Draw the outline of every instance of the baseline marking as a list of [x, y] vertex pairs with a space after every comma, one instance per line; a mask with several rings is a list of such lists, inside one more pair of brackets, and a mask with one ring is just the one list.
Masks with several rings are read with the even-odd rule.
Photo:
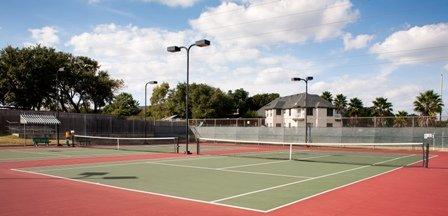
[[384, 163], [404, 158], [414, 156], [416, 155], [406, 155], [408, 156], [404, 156], [383, 161], [369, 165], [358, 167], [340, 171], [339, 172], [331, 173], [319, 176], [293, 182], [275, 186], [267, 188], [249, 192], [236, 195], [219, 199], [211, 201], [211, 202], [215, 203], [220, 202], [231, 199], [244, 196], [261, 192], [279, 188], [287, 186], [301, 183], [326, 177], [348, 172], [365, 168]]

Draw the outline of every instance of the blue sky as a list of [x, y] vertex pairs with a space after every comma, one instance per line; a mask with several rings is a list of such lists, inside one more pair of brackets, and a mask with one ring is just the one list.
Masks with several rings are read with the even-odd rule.
[[[126, 87], [121, 91], [131, 92], [142, 105], [145, 80], [167, 81], [172, 85], [185, 81], [185, 53], [166, 53], [166, 46], [187, 44], [206, 37], [212, 41], [212, 46], [205, 48], [194, 47], [191, 58], [191, 81], [210, 84], [225, 90], [244, 88], [252, 94], [267, 92], [276, 92], [287, 95], [303, 91], [303, 84], [289, 82], [290, 76], [315, 76], [310, 88], [312, 93], [320, 94], [325, 89], [335, 94], [342, 93], [350, 97], [360, 97], [368, 107], [375, 97], [385, 96], [393, 103], [395, 111], [402, 110], [412, 111], [412, 102], [419, 92], [430, 89], [440, 91], [440, 74], [444, 73], [448, 79], [448, 1], [386, 0], [242, 0], [228, 1], [182, 0], [46, 0], [38, 1], [0, 0], [0, 46], [29, 46], [38, 43], [76, 54], [94, 58], [115, 78], [124, 79]], [[443, 94], [448, 98], [446, 87]]]

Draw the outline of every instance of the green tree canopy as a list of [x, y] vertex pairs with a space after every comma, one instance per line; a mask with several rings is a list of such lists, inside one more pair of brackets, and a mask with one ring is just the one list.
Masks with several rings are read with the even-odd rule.
[[238, 113], [240, 116], [244, 116], [249, 110], [249, 103], [248, 105], [249, 94], [248, 92], [241, 88], [239, 89], [234, 90], [236, 91], [229, 91], [228, 94], [229, 98], [230, 96], [232, 103], [233, 101], [232, 107], [234, 111], [234, 113]]
[[348, 110], [348, 115], [351, 117], [358, 117], [362, 114], [363, 110], [363, 104], [361, 100], [358, 98], [357, 97], [350, 99], [350, 103], [349, 101], [347, 112]]
[[393, 109], [392, 108], [392, 103], [388, 102], [387, 98], [382, 97], [378, 97], [373, 101], [372, 114], [377, 117], [382, 117], [391, 116], [392, 114]]
[[321, 98], [326, 100], [330, 102], [331, 103], [333, 102], [333, 98], [332, 94], [328, 91], [324, 91], [324, 93], [323, 91], [320, 97], [321, 97]]
[[159, 119], [167, 117], [171, 115], [170, 110], [168, 110], [166, 103], [170, 89], [170, 85], [166, 82], [164, 82], [159, 85], [155, 86], [153, 89], [151, 99], [150, 97], [151, 104], [148, 108], [146, 115], [154, 118]]
[[[58, 52], [54, 49], [38, 45], [24, 48], [14, 48], [10, 46], [0, 50], [0, 103], [7, 106], [11, 106], [24, 109], [30, 109], [39, 110], [43, 109], [82, 112], [98, 112], [100, 108], [104, 106], [112, 100], [114, 92], [122, 87], [122, 81], [111, 79], [106, 71], [99, 71], [99, 63], [87, 57], [76, 57], [68, 53]], [[60, 68], [65, 68], [61, 72]]]
[[429, 90], [419, 94], [414, 102], [414, 111], [418, 112], [422, 116], [431, 116], [431, 117], [435, 116], [439, 113], [440, 113], [444, 105], [441, 98], [439, 94], [435, 93], [433, 90]]
[[133, 99], [132, 95], [128, 93], [121, 93], [114, 98], [112, 102], [104, 107], [104, 113], [122, 117], [123, 116], [127, 116], [136, 115], [139, 111], [139, 105], [137, 101]]
[[333, 104], [335, 107], [338, 113], [344, 115], [347, 107], [347, 97], [342, 94], [337, 94], [334, 99]]

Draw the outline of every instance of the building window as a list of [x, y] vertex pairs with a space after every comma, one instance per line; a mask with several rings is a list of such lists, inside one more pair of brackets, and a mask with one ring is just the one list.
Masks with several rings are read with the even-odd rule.
[[276, 109], [276, 115], [281, 115], [281, 109]]
[[327, 108], [327, 116], [333, 116], [333, 108]]
[[313, 116], [313, 108], [311, 107], [307, 108], [306, 107], [306, 112], [308, 116]]
[[327, 123], [327, 127], [333, 127], [333, 123]]
[[291, 116], [291, 109], [289, 109], [288, 112], [289, 112], [289, 116]]
[[281, 127], [281, 123], [277, 123], [276, 126], [277, 127]]

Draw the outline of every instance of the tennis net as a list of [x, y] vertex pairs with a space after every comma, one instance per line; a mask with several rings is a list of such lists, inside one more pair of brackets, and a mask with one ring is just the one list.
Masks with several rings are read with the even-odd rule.
[[90, 148], [110, 149], [128, 151], [151, 152], [179, 153], [179, 143], [177, 137], [154, 137], [146, 138], [124, 137], [110, 137], [98, 136], [78, 135], [74, 135], [74, 141], [78, 146]]
[[291, 143], [271, 141], [258, 141], [236, 140], [205, 138], [198, 138], [197, 143], [200, 147], [200, 153], [206, 155], [217, 155], [237, 157], [242, 157], [266, 159], [283, 160], [289, 160], [324, 163], [365, 165], [386, 166], [400, 167], [403, 166], [424, 166], [426, 160], [429, 156], [428, 148], [422, 143]]

